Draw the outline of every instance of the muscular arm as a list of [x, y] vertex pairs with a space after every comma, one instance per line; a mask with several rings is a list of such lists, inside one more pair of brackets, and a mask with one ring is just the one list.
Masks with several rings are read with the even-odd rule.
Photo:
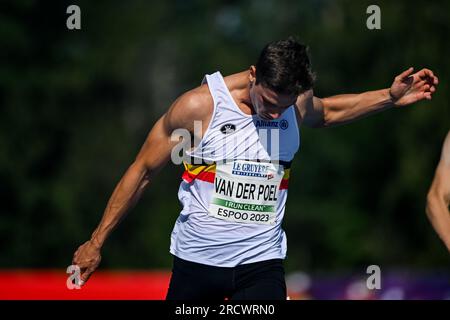
[[448, 209], [450, 201], [450, 130], [445, 140], [440, 161], [436, 170], [433, 182], [428, 193], [426, 211], [428, 217], [433, 227], [450, 252], [450, 214]]
[[168, 162], [173, 144], [170, 140], [171, 126], [169, 117], [166, 113], [154, 126], [133, 163], [129, 167], [116, 186], [109, 200], [100, 223], [93, 233], [90, 241], [98, 247], [101, 247], [108, 236], [126, 214], [137, 202], [145, 189], [157, 173]]
[[186, 129], [192, 133], [194, 120], [203, 120], [207, 115], [207, 109], [204, 105], [206, 100], [195, 89], [178, 98], [167, 112], [156, 123], [150, 132], [143, 146], [134, 161], [129, 167], [115, 188], [109, 200], [100, 223], [92, 234], [91, 239], [78, 248], [73, 257], [73, 264], [78, 265], [81, 271], [81, 285], [85, 282], [99, 265], [101, 258], [100, 251], [106, 239], [127, 213], [138, 201], [143, 192], [155, 176], [169, 160], [172, 149], [179, 141], [173, 141], [170, 136], [175, 129]]
[[408, 105], [424, 99], [431, 99], [438, 83], [438, 79], [431, 70], [423, 69], [412, 75], [413, 69], [411, 68], [396, 77], [390, 88], [356, 94], [345, 94], [333, 96], [326, 98], [320, 98], [314, 97], [312, 91], [309, 91], [304, 94], [299, 96], [296, 104], [303, 124], [315, 128], [335, 126], [352, 122], [360, 119], [372, 114], [388, 109], [394, 106], [400, 107]]
[[375, 113], [391, 108], [393, 103], [389, 93], [389, 89], [382, 89], [384, 90], [370, 91], [359, 94], [346, 94], [338, 95], [326, 98], [322, 98], [312, 97], [312, 93], [307, 93], [305, 97], [302, 97], [303, 110], [301, 111], [303, 122], [307, 126], [315, 128], [335, 126], [352, 122]]

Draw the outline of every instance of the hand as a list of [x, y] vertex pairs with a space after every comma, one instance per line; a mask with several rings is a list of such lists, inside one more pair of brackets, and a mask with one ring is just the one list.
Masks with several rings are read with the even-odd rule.
[[430, 69], [423, 69], [413, 74], [412, 73], [414, 69], [411, 67], [396, 77], [389, 91], [393, 103], [397, 106], [405, 106], [424, 99], [431, 100], [432, 98], [432, 94], [436, 91], [436, 87], [439, 83], [438, 79]]
[[77, 249], [77, 250], [74, 254], [72, 262], [73, 265], [77, 265], [80, 269], [80, 276], [81, 280], [80, 285], [82, 285], [88, 280], [91, 275], [97, 268], [101, 260], [100, 247], [96, 246], [92, 241], [87, 241]]

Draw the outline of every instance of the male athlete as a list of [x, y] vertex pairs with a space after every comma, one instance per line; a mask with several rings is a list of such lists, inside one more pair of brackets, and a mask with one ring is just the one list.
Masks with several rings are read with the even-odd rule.
[[[81, 283], [85, 283], [101, 261], [101, 249], [108, 236], [138, 199], [157, 173], [171, 158], [171, 152], [179, 143], [179, 139], [170, 139], [174, 130], [182, 129], [192, 134], [197, 142], [187, 153], [184, 172], [178, 196], [183, 207], [172, 232], [170, 250], [174, 258], [172, 274], [167, 299], [181, 300], [186, 299], [286, 299], [286, 290], [282, 260], [286, 257], [286, 237], [281, 225], [284, 214], [290, 171], [290, 164], [300, 144], [299, 127], [303, 125], [316, 128], [345, 124], [386, 109], [405, 106], [424, 99], [431, 99], [438, 83], [437, 77], [427, 68], [414, 73], [412, 67], [396, 77], [390, 88], [358, 94], [347, 94], [321, 99], [313, 96], [313, 76], [306, 47], [290, 38], [268, 44], [262, 51], [256, 64], [244, 71], [224, 77], [218, 72], [206, 76], [202, 85], [181, 95], [155, 124], [137, 156], [116, 187], [108, 203], [101, 221], [89, 240], [78, 248], [73, 257], [73, 263], [81, 268]], [[194, 121], [200, 121], [202, 130], [195, 130]]]
[[428, 194], [426, 211], [429, 219], [435, 230], [446, 246], [450, 253], [450, 214], [449, 210], [450, 196], [450, 131], [449, 131], [443, 145], [441, 157], [440, 161], [436, 170], [435, 176]]

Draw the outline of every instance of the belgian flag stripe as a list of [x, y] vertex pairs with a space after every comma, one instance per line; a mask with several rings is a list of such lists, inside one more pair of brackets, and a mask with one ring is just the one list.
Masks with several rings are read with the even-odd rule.
[[[190, 183], [196, 179], [210, 183], [214, 183], [216, 168], [216, 164], [204, 165], [195, 165], [184, 163], [185, 170], [182, 176], [182, 179], [187, 182]], [[285, 169], [284, 175], [280, 185], [280, 190], [288, 189], [288, 184], [290, 176], [290, 168]]]

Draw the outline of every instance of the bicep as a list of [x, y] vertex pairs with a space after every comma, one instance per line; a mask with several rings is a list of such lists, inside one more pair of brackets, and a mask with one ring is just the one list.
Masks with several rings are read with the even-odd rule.
[[148, 135], [136, 158], [135, 162], [142, 166], [150, 173], [156, 173], [170, 160], [171, 151], [176, 144], [176, 141], [171, 141], [171, 130], [167, 123], [167, 112], [155, 124]]
[[212, 102], [208, 98], [204, 99], [202, 95], [198, 93], [198, 90], [194, 90], [183, 95], [176, 100], [169, 109], [156, 123], [149, 134], [137, 157], [137, 161], [144, 165], [147, 170], [151, 173], [159, 171], [171, 158], [172, 154], [177, 157], [174, 162], [179, 163], [180, 152], [187, 148], [186, 143], [190, 145], [192, 136], [194, 132], [194, 122], [199, 121], [203, 122], [208, 116], [210, 109], [209, 107]]

